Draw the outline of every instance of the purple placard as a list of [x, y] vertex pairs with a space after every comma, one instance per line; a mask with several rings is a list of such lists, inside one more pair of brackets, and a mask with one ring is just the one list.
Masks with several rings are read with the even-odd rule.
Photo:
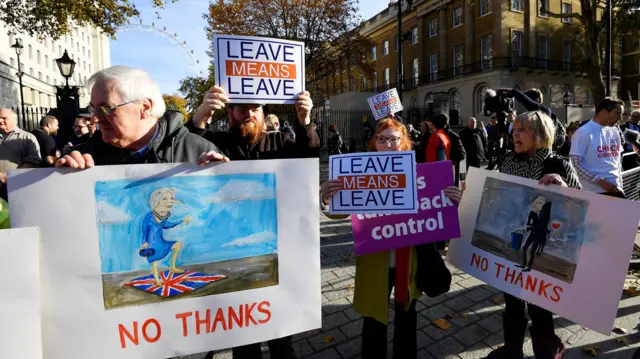
[[419, 211], [415, 214], [381, 215], [352, 215], [352, 226], [354, 238], [355, 254], [360, 255], [427, 243], [451, 239], [460, 237], [460, 229], [457, 206], [444, 195], [444, 188], [454, 185], [453, 167], [451, 161], [436, 162], [419, 164], [416, 167], [419, 204]]

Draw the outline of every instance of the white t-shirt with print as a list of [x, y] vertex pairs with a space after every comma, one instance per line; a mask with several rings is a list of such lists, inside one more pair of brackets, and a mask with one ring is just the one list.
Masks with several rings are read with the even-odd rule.
[[[603, 126], [592, 120], [591, 120], [578, 129], [572, 137], [570, 155], [577, 155], [583, 158], [583, 166], [597, 176], [622, 188], [622, 181], [620, 157], [622, 149], [620, 136], [617, 127]], [[592, 192], [602, 193], [606, 191], [600, 185], [592, 183], [584, 177], [580, 176], [580, 181], [584, 190]]]

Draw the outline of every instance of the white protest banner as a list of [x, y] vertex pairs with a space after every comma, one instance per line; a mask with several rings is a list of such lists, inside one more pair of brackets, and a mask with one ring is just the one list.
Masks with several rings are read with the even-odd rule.
[[331, 198], [330, 205], [330, 214], [386, 214], [417, 213], [418, 209], [415, 152], [411, 151], [374, 152], [347, 154], [330, 156], [329, 178], [342, 180], [344, 188]]
[[304, 43], [300, 42], [271, 38], [244, 36], [223, 35], [215, 34], [213, 39], [214, 43], [215, 75], [216, 85], [225, 89], [230, 103], [287, 104], [295, 104], [294, 96], [304, 90], [305, 80], [304, 49]]
[[191, 164], [167, 164], [120, 166], [101, 166], [83, 171], [45, 169], [10, 172], [9, 185], [11, 220], [14, 226], [39, 225], [41, 232], [43, 311], [43, 344], [46, 359], [79, 358], [166, 358], [260, 342], [318, 328], [321, 324], [318, 176], [318, 161], [310, 159], [240, 161], [201, 167]]
[[450, 243], [447, 260], [461, 270], [501, 290], [603, 334], [609, 334], [613, 327], [640, 217], [640, 203], [554, 185], [538, 185], [536, 181], [471, 167], [462, 201], [459, 207], [462, 238]]
[[389, 90], [371, 97], [368, 100], [369, 105], [375, 117], [376, 121], [386, 117], [390, 114], [394, 114], [403, 110], [403, 107], [398, 95], [397, 90], [394, 88]]
[[0, 270], [4, 274], [0, 278], [0, 319], [0, 358], [42, 359], [41, 312], [41, 306], [39, 262], [39, 228], [18, 228], [0, 231], [0, 245], [3, 257], [0, 263]]

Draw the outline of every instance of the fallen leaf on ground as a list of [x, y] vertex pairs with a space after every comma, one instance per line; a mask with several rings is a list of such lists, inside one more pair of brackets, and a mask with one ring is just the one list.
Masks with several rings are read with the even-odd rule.
[[624, 328], [619, 327], [615, 327], [614, 326], [613, 331], [620, 334], [626, 334], [629, 332]]
[[326, 344], [328, 344], [334, 341], [335, 339], [335, 337], [333, 336], [326, 336], [323, 340], [322, 342]]
[[503, 298], [498, 296], [496, 296], [491, 298], [491, 301], [496, 304], [501, 304], [503, 302]]
[[623, 290], [624, 293], [630, 296], [636, 296], [640, 294], [640, 293], [637, 292], [637, 287], [630, 287], [628, 288]]
[[628, 346], [630, 345], [630, 343], [627, 337], [617, 337], [619, 338], [615, 338], [615, 340], [617, 343], [621, 343]]
[[585, 352], [589, 355], [594, 357], [598, 356], [598, 347], [594, 346], [585, 346], [584, 349]]
[[461, 313], [460, 312], [459, 317], [464, 319], [468, 318], [468, 314], [466, 313]]
[[447, 320], [442, 318], [434, 321], [433, 322], [436, 326], [442, 330], [448, 330], [452, 326], [449, 322], [445, 321]]

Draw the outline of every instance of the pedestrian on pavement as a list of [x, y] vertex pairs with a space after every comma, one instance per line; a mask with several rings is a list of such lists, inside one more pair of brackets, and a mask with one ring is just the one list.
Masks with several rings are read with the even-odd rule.
[[17, 116], [16, 112], [9, 108], [0, 108], [0, 197], [6, 201], [8, 196], [7, 192], [6, 179], [7, 171], [19, 168], [38, 168], [41, 163], [40, 151], [38, 142], [34, 135], [17, 127]]
[[620, 120], [624, 109], [624, 103], [619, 100], [607, 97], [597, 106], [595, 117], [576, 131], [572, 138], [570, 154], [571, 161], [578, 172], [582, 186], [588, 191], [621, 198], [625, 197], [623, 190], [621, 152], [622, 154], [622, 140], [616, 125]]
[[56, 161], [56, 167], [69, 167], [77, 169], [90, 168], [97, 165], [197, 162], [202, 165], [214, 161], [228, 161], [213, 144], [189, 132], [183, 125], [182, 115], [175, 111], [170, 111], [165, 114], [166, 107], [159, 87], [143, 70], [122, 66], [114, 66], [95, 73], [87, 82], [91, 97], [89, 108], [100, 129], [84, 143], [74, 147], [73, 151]]
[[52, 167], [60, 154], [56, 147], [56, 143], [54, 138], [57, 134], [59, 127], [58, 121], [55, 116], [47, 115], [40, 120], [39, 127], [31, 132], [37, 140], [40, 147], [40, 155], [42, 160], [41, 167]]
[[[209, 91], [196, 113], [193, 120], [195, 127], [201, 127], [208, 122], [215, 112], [228, 107], [229, 132], [204, 132], [204, 138], [212, 142], [227, 156], [232, 160], [250, 160], [296, 158], [319, 158], [319, 139], [317, 135], [316, 128], [310, 117], [313, 105], [309, 92], [304, 91], [296, 95], [296, 101], [295, 105], [299, 124], [296, 129], [295, 140], [287, 134], [279, 131], [269, 132], [264, 132], [265, 117], [262, 104], [228, 104], [229, 99], [224, 89], [220, 87], [214, 86]], [[270, 357], [274, 359], [287, 359], [296, 358], [292, 343], [292, 335], [268, 341]], [[260, 342], [239, 347], [232, 348], [233, 359], [258, 359], [262, 358]], [[210, 352], [206, 358], [212, 358], [214, 352]]]
[[484, 150], [483, 135], [482, 137], [483, 130], [477, 128], [477, 122], [474, 117], [470, 117], [468, 121], [467, 127], [460, 132], [460, 138], [465, 149], [466, 153], [466, 165], [467, 169], [471, 166], [478, 168], [480, 168], [480, 161], [485, 157]]
[[72, 148], [77, 145], [84, 143], [95, 133], [96, 129], [96, 123], [92, 119], [93, 115], [92, 114], [87, 107], [80, 109], [76, 117], [74, 124], [72, 128], [74, 133], [74, 138], [63, 147], [62, 154], [65, 155], [71, 152]]
[[[420, 298], [423, 292], [417, 286], [416, 275], [418, 266], [415, 246], [389, 251], [379, 252], [356, 257], [356, 269], [353, 307], [357, 313], [363, 317], [361, 358], [366, 359], [386, 358], [387, 346], [388, 307], [391, 290], [395, 287], [395, 316], [393, 346], [393, 358], [415, 359], [417, 355], [417, 327], [416, 300]], [[407, 151], [412, 149], [412, 142], [405, 127], [401, 122], [391, 119], [379, 120], [373, 139], [369, 142], [369, 151]], [[342, 189], [342, 182], [338, 180], [329, 180], [322, 185], [323, 203], [328, 204], [329, 199]], [[456, 186], [450, 186], [445, 191], [446, 196], [454, 203], [459, 204], [462, 193]]]
[[[538, 180], [540, 184], [548, 185], [552, 184], [580, 189], [580, 185], [577, 174], [568, 159], [554, 154], [552, 148], [555, 136], [555, 125], [549, 116], [539, 111], [531, 111], [518, 116], [514, 122], [513, 130], [514, 142], [514, 152], [506, 155], [500, 168], [500, 172], [521, 177]], [[554, 332], [553, 314], [549, 311], [527, 302], [504, 292], [505, 304], [505, 312], [503, 316], [504, 335], [505, 345], [489, 354], [486, 359], [523, 359], [523, 348], [528, 320], [525, 313], [527, 307], [532, 324], [530, 331], [533, 349], [536, 359], [559, 359], [564, 349], [561, 339]], [[528, 213], [521, 213], [523, 218], [527, 218]], [[532, 202], [537, 198], [531, 198]]]
[[280, 125], [279, 120], [277, 116], [273, 114], [269, 114], [271, 115], [266, 116], [265, 121], [267, 128], [267, 132], [275, 132], [280, 131]]
[[334, 155], [343, 153], [344, 141], [335, 124], [329, 126], [328, 132], [330, 136], [329, 141], [329, 155]]

